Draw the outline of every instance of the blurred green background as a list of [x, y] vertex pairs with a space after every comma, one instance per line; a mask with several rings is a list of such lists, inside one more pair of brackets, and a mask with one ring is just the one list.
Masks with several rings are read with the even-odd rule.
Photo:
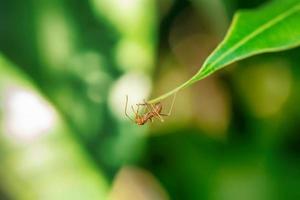
[[[0, 199], [58, 200], [79, 199], [145, 200], [194, 199], [233, 200], [300, 199], [300, 69], [300, 48], [284, 52], [261, 55], [233, 64], [178, 94], [172, 114], [162, 123], [158, 121], [139, 127], [124, 117], [125, 95], [129, 95], [129, 105], [140, 102], [145, 98], [154, 97], [168, 91], [192, 76], [225, 34], [234, 13], [239, 9], [254, 8], [266, 2], [262, 0], [92, 0], [85, 1], [57, 0], [9, 0], [0, 0]], [[163, 102], [165, 110], [170, 106], [170, 98]]]

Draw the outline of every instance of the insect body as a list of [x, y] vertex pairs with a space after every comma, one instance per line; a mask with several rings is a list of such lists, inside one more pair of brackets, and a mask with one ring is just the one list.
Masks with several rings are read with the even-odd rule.
[[[128, 100], [128, 96], [126, 96], [126, 102], [125, 111], [125, 115], [132, 121], [138, 125], [143, 125], [147, 123], [149, 121], [153, 122], [153, 119], [156, 118], [162, 122], [165, 120], [161, 117], [164, 116], [170, 116], [173, 105], [174, 104], [175, 96], [174, 97], [169, 113], [167, 114], [162, 113], [162, 109], [163, 109], [162, 105], [160, 102], [153, 105], [154, 104], [150, 104], [144, 101], [144, 103], [140, 104], [135, 104], [137, 105], [137, 109], [136, 112], [132, 105], [131, 107], [132, 109], [132, 110], [135, 115], [135, 117], [133, 120], [127, 113], [127, 108]], [[145, 106], [145, 110], [144, 114], [139, 114], [139, 110], [140, 106]]]
[[163, 118], [160, 116], [169, 116], [166, 114], [161, 113], [162, 111], [162, 104], [159, 102], [154, 105], [145, 103], [143, 104], [138, 104], [138, 106], [142, 105], [143, 106], [147, 106], [148, 112], [147, 112], [143, 115], [138, 115], [138, 114], [136, 111], [135, 123], [139, 125], [143, 125], [149, 121], [149, 119], [152, 123], [153, 119], [153, 118], [157, 118], [163, 121]]

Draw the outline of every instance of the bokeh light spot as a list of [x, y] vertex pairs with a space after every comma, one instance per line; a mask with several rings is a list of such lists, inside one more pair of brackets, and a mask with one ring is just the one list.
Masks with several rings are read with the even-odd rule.
[[18, 88], [9, 88], [5, 95], [4, 120], [5, 133], [9, 133], [9, 136], [13, 136], [19, 139], [27, 140], [28, 139], [32, 139], [42, 134], [48, 133], [50, 129], [54, 126], [55, 122], [55, 115], [53, 109], [44, 101], [41, 98], [31, 91], [26, 90]]
[[128, 105], [135, 105], [136, 103], [140, 103], [149, 96], [151, 89], [151, 81], [149, 77], [143, 74], [139, 73], [128, 73], [124, 75], [120, 78], [120, 79], [116, 81], [111, 91], [109, 98], [109, 103], [110, 107], [114, 114], [120, 118], [126, 118], [124, 117], [125, 99], [126, 95], [128, 95], [129, 99]]

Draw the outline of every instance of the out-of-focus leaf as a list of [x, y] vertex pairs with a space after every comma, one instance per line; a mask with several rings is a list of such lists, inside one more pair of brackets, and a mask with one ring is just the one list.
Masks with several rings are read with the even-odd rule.
[[47, 101], [25, 74], [18, 70], [2, 56], [0, 55], [0, 154], [0, 184], [3, 188], [4, 192], [15, 199], [25, 200], [32, 199], [104, 199], [108, 190], [108, 186], [105, 178], [100, 169], [91, 164], [90, 160], [87, 154], [79, 143], [75, 141], [68, 126], [50, 102]]

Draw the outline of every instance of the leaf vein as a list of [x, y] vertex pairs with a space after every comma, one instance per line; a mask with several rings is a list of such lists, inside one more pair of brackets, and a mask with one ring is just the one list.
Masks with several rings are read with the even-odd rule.
[[279, 15], [272, 20], [262, 25], [257, 29], [248, 35], [248, 36], [241, 40], [237, 43], [220, 57], [210, 64], [211, 67], [215, 66], [218, 62], [222, 61], [226, 56], [234, 51], [238, 48], [243, 45], [256, 36], [260, 34], [269, 28], [275, 25], [279, 22], [283, 20], [296, 12], [300, 10], [300, 3], [296, 5], [296, 6], [289, 10]]

